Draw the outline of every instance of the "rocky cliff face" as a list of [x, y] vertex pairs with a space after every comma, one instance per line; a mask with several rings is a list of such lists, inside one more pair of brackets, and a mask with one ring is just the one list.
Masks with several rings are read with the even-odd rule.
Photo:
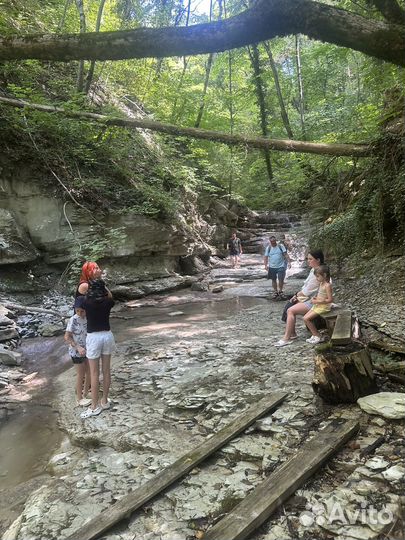
[[[47, 288], [51, 286], [49, 276], [57, 277], [68, 263], [77, 256], [77, 246], [99, 241], [100, 225], [95, 233], [95, 218], [105, 231], [114, 229], [119, 230], [123, 241], [107, 245], [103, 254], [103, 266], [109, 270], [110, 277], [125, 297], [137, 297], [138, 293], [131, 294], [129, 285], [139, 282], [171, 277], [177, 274], [193, 274], [203, 269], [211, 255], [222, 255], [231, 228], [236, 226], [238, 218], [236, 205], [231, 211], [224, 203], [206, 196], [198, 203], [196, 194], [190, 192], [184, 194], [183, 209], [171, 223], [158, 221], [142, 215], [127, 213], [92, 214], [69, 199], [52, 185], [51, 179], [44, 181], [38, 177], [38, 173], [27, 164], [17, 170], [4, 166], [0, 172], [0, 292]], [[39, 274], [48, 278], [41, 286], [37, 281]]]

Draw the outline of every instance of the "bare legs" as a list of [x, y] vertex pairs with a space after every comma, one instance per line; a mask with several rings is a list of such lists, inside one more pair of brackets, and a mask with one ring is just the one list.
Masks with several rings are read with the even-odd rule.
[[286, 341], [290, 340], [291, 338], [296, 336], [296, 331], [295, 327], [296, 323], [296, 315], [304, 315], [309, 312], [309, 308], [303, 303], [299, 302], [293, 306], [288, 309], [287, 314], [287, 319], [285, 333], [282, 339]]
[[[91, 393], [92, 403], [91, 407], [94, 411], [98, 406], [99, 400], [99, 362], [100, 358], [95, 359], [90, 359], [89, 363], [90, 367], [91, 387]], [[111, 376], [110, 365], [111, 355], [101, 355], [103, 375], [103, 396], [101, 402], [104, 406], [107, 402], [111, 381]]]
[[232, 268], [235, 268], [239, 266], [239, 255], [231, 255], [230, 258], [231, 258], [231, 262]]
[[76, 398], [78, 402], [87, 395], [90, 386], [89, 369], [88, 360], [86, 359], [82, 364], [76, 364]]
[[111, 355], [101, 355], [102, 360], [103, 382], [103, 396], [101, 400], [101, 405], [106, 405], [108, 401], [108, 398], [111, 381], [111, 372], [110, 367]]
[[314, 336], [321, 337], [321, 336], [316, 327], [312, 321], [318, 316], [318, 314], [311, 310], [305, 315], [303, 319], [309, 331], [311, 332], [312, 336]]
[[94, 359], [90, 359], [89, 362], [90, 369], [91, 387], [91, 396], [92, 402], [91, 407], [94, 411], [98, 407], [99, 391], [99, 358]]

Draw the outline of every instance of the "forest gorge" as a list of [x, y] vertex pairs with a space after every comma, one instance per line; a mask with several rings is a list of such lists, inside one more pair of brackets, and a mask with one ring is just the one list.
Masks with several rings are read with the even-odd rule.
[[[405, 204], [404, 125], [405, 9], [404, 0], [28, 0], [0, 0], [0, 532], [5, 540], [49, 539], [176, 540], [250, 538], [254, 540], [384, 540], [403, 539], [404, 417], [403, 391], [405, 342], [403, 325]], [[62, 339], [82, 265], [86, 261], [99, 261], [116, 302], [110, 317], [118, 348], [113, 354], [111, 400], [97, 417], [82, 417], [73, 384], [71, 360]], [[322, 249], [331, 268], [338, 307], [321, 331], [327, 342], [313, 348], [300, 317], [297, 334], [280, 348], [273, 346], [286, 329], [280, 318], [283, 308], [263, 268], [263, 248], [270, 234], [286, 235], [294, 268], [287, 273], [285, 295], [296, 294], [307, 274], [307, 250]], [[241, 267], [230, 268], [226, 243], [235, 230], [242, 239]], [[371, 403], [360, 407], [349, 383], [359, 380], [360, 396], [392, 399], [375, 412]], [[329, 518], [337, 504], [345, 509], [346, 524]], [[366, 512], [370, 507], [391, 518], [372, 522]], [[339, 392], [341, 381], [345, 399], [327, 400], [322, 392]], [[332, 339], [339, 319], [350, 335]], [[334, 380], [321, 380], [327, 364]]]
[[[255, 210], [278, 209], [309, 213], [314, 221], [323, 224], [315, 240], [335, 256], [343, 257], [365, 246], [380, 251], [402, 243], [404, 227], [403, 137], [403, 85], [404, 9], [394, 0], [359, 4], [339, 2], [332, 6], [314, 2], [294, 2], [182, 1], [41, 2], [4, 2], [0, 21], [1, 93], [3, 164], [10, 173], [24, 161], [42, 169], [34, 183], [49, 183], [65, 200], [108, 213], [133, 213], [170, 221], [177, 215], [184, 192], [205, 193], [224, 201], [234, 200]], [[152, 146], [136, 131], [137, 126], [162, 133]], [[49, 113], [60, 109], [62, 114]]]

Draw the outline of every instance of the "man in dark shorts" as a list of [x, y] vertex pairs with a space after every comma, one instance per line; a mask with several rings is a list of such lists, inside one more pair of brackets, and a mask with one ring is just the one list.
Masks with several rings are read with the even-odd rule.
[[237, 237], [236, 232], [233, 232], [231, 237], [229, 241], [228, 242], [228, 247], [229, 253], [231, 260], [232, 268], [239, 266], [240, 256], [242, 253], [242, 248], [240, 239]]
[[286, 248], [282, 244], [278, 244], [275, 236], [270, 236], [270, 245], [266, 248], [264, 256], [264, 262], [265, 268], [268, 272], [268, 279], [272, 279], [273, 293], [273, 299], [283, 299], [283, 288], [286, 271], [286, 261], [289, 266], [290, 264]]

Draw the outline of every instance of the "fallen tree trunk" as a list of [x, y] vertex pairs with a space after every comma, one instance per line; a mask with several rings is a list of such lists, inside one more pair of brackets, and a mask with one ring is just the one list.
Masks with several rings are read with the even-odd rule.
[[252, 7], [237, 15], [221, 21], [184, 27], [146, 28], [96, 33], [55, 35], [38, 34], [34, 35], [10, 36], [0, 40], [0, 60], [34, 59], [64, 61], [79, 60], [115, 60], [133, 58], [184, 56], [224, 51], [256, 43], [273, 38], [302, 33], [310, 38], [350, 48], [401, 66], [405, 66], [405, 50], [404, 27], [399, 24], [394, 24], [366, 18], [343, 9], [311, 0], [258, 0]]
[[56, 316], [60, 319], [62, 319], [65, 317], [60, 313], [58, 312], [53, 310], [49, 310], [44, 308], [40, 308], [11, 303], [10, 302], [6, 302], [2, 304], [2, 305], [11, 310], [17, 310], [24, 313], [28, 312], [37, 313], [41, 313], [48, 314]]
[[359, 397], [361, 397], [378, 392], [377, 386], [375, 382], [370, 356], [367, 350], [360, 343], [354, 343], [346, 347], [325, 348], [323, 351], [321, 346], [315, 356], [314, 376], [312, 384], [314, 390], [325, 402], [333, 404], [344, 403], [355, 403]]
[[125, 127], [131, 129], [145, 129], [169, 134], [175, 136], [183, 136], [220, 142], [229, 145], [241, 145], [254, 148], [292, 152], [310, 153], [324, 155], [361, 157], [370, 156], [373, 151], [373, 146], [365, 144], [338, 144], [316, 143], [303, 141], [276, 139], [269, 139], [257, 137], [249, 137], [241, 135], [232, 135], [227, 133], [190, 127], [180, 127], [144, 119], [140, 120], [127, 118], [111, 117], [95, 113], [71, 111], [53, 106], [30, 103], [15, 99], [0, 97], [0, 102], [8, 106], [31, 109], [49, 113], [59, 114], [80, 120], [88, 120], [111, 126]]

